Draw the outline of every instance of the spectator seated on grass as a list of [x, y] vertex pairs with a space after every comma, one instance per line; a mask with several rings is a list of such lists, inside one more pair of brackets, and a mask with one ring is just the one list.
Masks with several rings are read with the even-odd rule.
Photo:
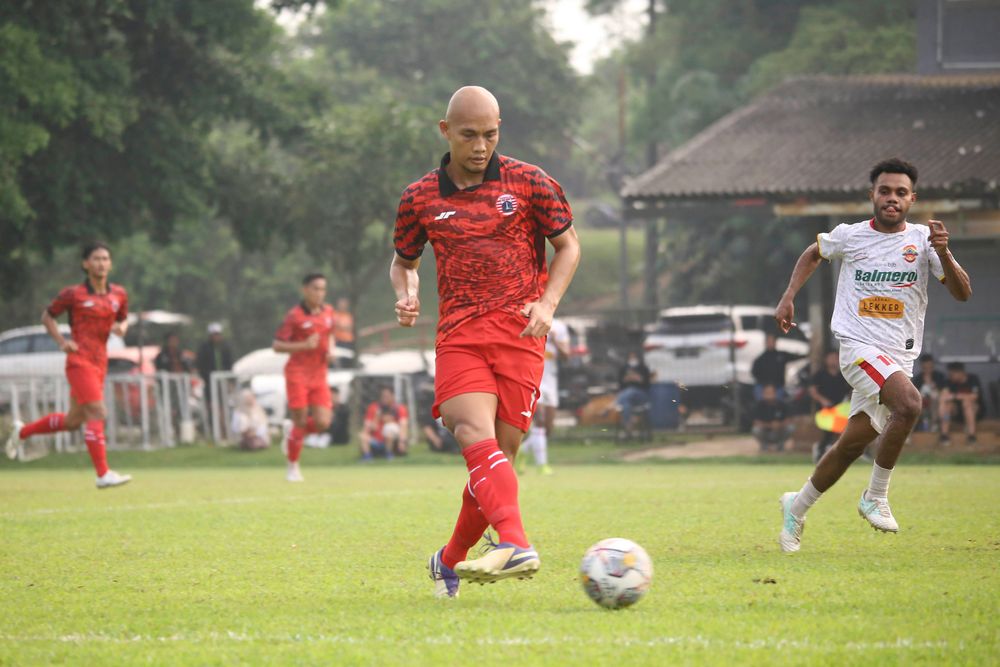
[[767, 384], [762, 387], [761, 398], [753, 407], [752, 415], [752, 433], [758, 441], [762, 452], [771, 449], [778, 451], [783, 451], [785, 443], [791, 436], [794, 430], [794, 426], [790, 421], [786, 406], [778, 397], [775, 385]]
[[232, 414], [231, 423], [231, 432], [238, 443], [239, 448], [248, 451], [253, 451], [267, 448], [270, 444], [268, 436], [268, 426], [267, 415], [250, 389], [243, 389], [239, 396], [239, 404]]
[[406, 456], [408, 446], [408, 411], [406, 406], [397, 403], [393, 388], [384, 386], [380, 391], [380, 399], [369, 405], [366, 412], [365, 423], [360, 438], [360, 443], [362, 460], [369, 461], [376, 455], [390, 460], [396, 456]]
[[637, 410], [648, 407], [650, 400], [649, 391], [652, 374], [650, 370], [643, 362], [637, 352], [629, 351], [625, 365], [619, 371], [619, 392], [616, 398], [615, 406], [620, 415], [620, 423], [622, 427], [622, 436], [629, 440], [636, 429], [634, 416]]

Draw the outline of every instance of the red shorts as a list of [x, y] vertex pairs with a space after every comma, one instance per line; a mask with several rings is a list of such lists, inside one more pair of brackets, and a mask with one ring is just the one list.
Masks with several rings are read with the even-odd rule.
[[86, 363], [76, 363], [71, 366], [67, 366], [65, 370], [70, 387], [70, 395], [78, 405], [103, 401], [103, 392], [106, 369]]
[[332, 396], [327, 381], [325, 372], [320, 376], [312, 378], [308, 377], [286, 376], [286, 392], [289, 409], [294, 410], [302, 409], [312, 406], [332, 408]]
[[529, 429], [536, 406], [544, 364], [545, 338], [519, 337], [528, 321], [521, 315], [500, 311], [492, 311], [463, 323], [437, 346], [435, 367], [435, 403], [431, 412], [435, 418], [440, 417], [440, 404], [464, 393], [492, 393], [498, 397], [497, 418], [525, 432]]

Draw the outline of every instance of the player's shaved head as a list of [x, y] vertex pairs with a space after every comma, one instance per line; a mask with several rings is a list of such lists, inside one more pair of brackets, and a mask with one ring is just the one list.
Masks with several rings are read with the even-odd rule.
[[448, 123], [455, 123], [465, 119], [486, 117], [499, 120], [500, 114], [499, 105], [494, 95], [488, 90], [479, 86], [465, 86], [460, 88], [452, 95], [447, 108], [445, 119]]

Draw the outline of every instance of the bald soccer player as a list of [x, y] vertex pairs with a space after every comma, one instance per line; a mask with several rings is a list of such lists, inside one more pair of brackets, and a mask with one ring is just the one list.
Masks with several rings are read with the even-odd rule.
[[[459, 442], [469, 473], [457, 522], [450, 541], [431, 557], [428, 566], [437, 597], [457, 597], [460, 579], [484, 583], [513, 577], [530, 578], [540, 567], [539, 557], [526, 538], [518, 503], [518, 484], [512, 465], [536, 407], [543, 367], [545, 341], [556, 309], [575, 272], [581, 254], [570, 207], [559, 184], [538, 167], [496, 153], [501, 121], [496, 97], [482, 87], [467, 86], [454, 93], [438, 129], [450, 146], [439, 167], [408, 187], [401, 197], [394, 233], [395, 254], [389, 273], [398, 299], [394, 308], [400, 326], [413, 326], [420, 312], [418, 269], [425, 243], [431, 242], [436, 260], [440, 303], [437, 337], [434, 417], [440, 416]], [[491, 525], [499, 533], [496, 547], [478, 560], [466, 560], [468, 551]], [[551, 265], [546, 267], [545, 239], [555, 248]]]

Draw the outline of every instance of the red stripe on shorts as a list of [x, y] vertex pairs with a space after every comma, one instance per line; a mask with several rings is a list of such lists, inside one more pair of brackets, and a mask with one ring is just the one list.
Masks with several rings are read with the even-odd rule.
[[859, 365], [880, 388], [884, 385], [885, 379], [876, 369], [865, 360], [860, 360]]

